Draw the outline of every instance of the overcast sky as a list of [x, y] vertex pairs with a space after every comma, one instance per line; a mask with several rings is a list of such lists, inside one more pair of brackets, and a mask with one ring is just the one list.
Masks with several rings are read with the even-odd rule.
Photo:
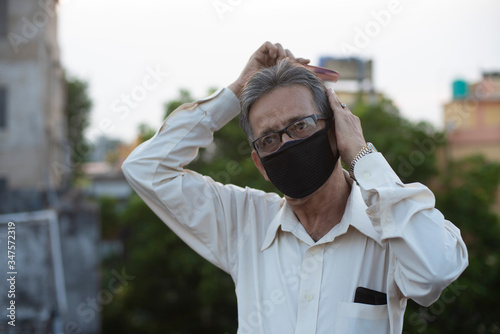
[[391, 98], [405, 116], [413, 120], [428, 120], [437, 126], [442, 127], [442, 105], [451, 98], [451, 82], [459, 77], [472, 82], [480, 79], [482, 71], [500, 70], [500, 0], [440, 0], [338, 0], [334, 1], [248, 0], [62, 0], [59, 10], [59, 37], [63, 65], [69, 73], [89, 82], [94, 107], [89, 135], [91, 139], [100, 134], [131, 141], [136, 136], [138, 123], [144, 122], [156, 128], [160, 125], [163, 113], [163, 103], [176, 97], [180, 88], [189, 89], [195, 97], [203, 97], [209, 87], [225, 87], [237, 77], [251, 54], [265, 41], [279, 42], [298, 56], [311, 59], [312, 64], [317, 64], [321, 56], [357, 56], [374, 60], [374, 81], [376, 89]]

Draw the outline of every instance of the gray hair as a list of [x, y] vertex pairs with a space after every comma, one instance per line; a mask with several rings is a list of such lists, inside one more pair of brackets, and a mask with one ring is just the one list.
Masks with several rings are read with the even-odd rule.
[[310, 89], [320, 114], [325, 117], [332, 117], [333, 113], [330, 106], [326, 92], [326, 88], [319, 78], [314, 74], [303, 66], [299, 64], [293, 63], [287, 58], [281, 60], [275, 65], [271, 67], [265, 68], [254, 74], [247, 82], [240, 97], [241, 112], [240, 119], [240, 125], [251, 142], [254, 138], [249, 119], [249, 112], [253, 104], [260, 98], [269, 93], [276, 88], [294, 85], [297, 84], [305, 86]]

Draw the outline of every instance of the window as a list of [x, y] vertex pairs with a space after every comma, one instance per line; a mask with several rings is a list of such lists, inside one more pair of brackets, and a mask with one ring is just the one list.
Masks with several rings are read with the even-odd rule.
[[0, 87], [0, 129], [6, 128], [7, 124], [7, 92], [5, 88]]
[[8, 19], [7, 14], [7, 1], [9, 0], [0, 0], [0, 37], [8, 35], [7, 34], [7, 23]]

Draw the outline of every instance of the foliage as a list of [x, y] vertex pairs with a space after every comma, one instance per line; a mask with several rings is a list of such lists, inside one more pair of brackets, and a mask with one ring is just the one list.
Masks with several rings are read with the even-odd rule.
[[65, 77], [65, 90], [66, 98], [65, 111], [68, 129], [68, 141], [72, 153], [71, 157], [71, 161], [73, 168], [73, 179], [78, 178], [82, 173], [81, 166], [86, 160], [90, 151], [90, 145], [85, 141], [84, 132], [90, 123], [89, 121], [92, 104], [88, 91], [88, 83], [72, 76], [71, 78]]
[[[359, 102], [354, 110], [361, 120], [366, 139], [374, 143], [405, 182], [432, 180], [436, 187], [437, 206], [445, 216], [460, 228], [469, 249], [470, 266], [460, 278], [444, 292], [440, 300], [427, 309], [410, 302], [405, 317], [405, 333], [498, 333], [500, 326], [496, 315], [500, 314], [497, 287], [500, 280], [499, 221], [490, 209], [499, 182], [500, 166], [476, 156], [460, 162], [452, 162], [441, 173], [437, 166], [436, 154], [444, 143], [444, 135], [426, 123], [413, 123], [403, 118], [389, 100], [385, 100], [375, 106]], [[103, 307], [103, 333], [235, 333], [237, 326], [236, 304], [233, 283], [230, 277], [192, 251], [160, 221], [137, 195], [130, 197], [125, 210], [120, 210], [118, 202], [102, 198], [103, 236], [121, 239], [125, 246], [124, 255], [107, 259], [103, 264], [103, 287], [111, 278], [110, 270], [124, 267], [128, 273], [137, 277], [117, 293], [112, 303]], [[265, 181], [253, 164], [247, 139], [238, 124], [238, 119], [234, 119], [214, 135], [214, 144], [200, 150], [198, 157], [187, 167], [222, 182], [262, 189], [266, 191], [276, 191], [271, 183]], [[184, 89], [178, 99], [165, 104], [166, 116], [183, 103], [191, 101], [191, 95]], [[152, 130], [142, 127], [140, 137], [142, 141], [150, 138]]]
[[469, 266], [456, 282], [444, 292], [439, 300], [427, 309], [418, 306], [414, 303], [410, 304], [406, 313], [408, 333], [500, 333], [500, 307], [498, 303], [499, 294], [497, 289], [500, 282], [500, 249], [498, 245], [500, 238], [500, 221], [491, 209], [500, 180], [500, 164], [486, 161], [482, 156], [472, 156], [462, 160], [450, 162], [446, 172], [441, 175], [441, 188], [436, 191], [437, 203], [437, 208], [441, 210], [445, 217], [454, 223], [460, 230], [469, 252]]
[[[251, 149], [247, 137], [241, 129], [239, 125], [239, 118], [236, 117], [214, 134], [214, 139], [212, 145], [206, 148], [201, 148], [197, 157], [187, 168], [211, 177], [216, 181], [223, 183], [231, 183], [243, 187], [247, 186], [253, 188], [261, 189], [265, 191], [270, 191], [279, 192], [271, 183], [266, 181], [255, 166], [251, 157]], [[166, 104], [166, 109], [165, 118], [183, 103], [192, 102], [191, 93], [181, 89], [179, 98]], [[208, 93], [213, 93], [215, 89], [210, 89]]]
[[179, 95], [177, 99], [170, 101], [164, 104], [165, 114], [165, 118], [172, 112], [182, 105], [183, 104], [191, 102], [194, 100], [191, 95], [191, 94], [188, 90], [184, 89], [180, 89], [179, 91]]
[[[170, 230], [165, 226], [137, 195], [133, 195], [127, 204], [127, 208], [122, 212], [115, 208], [116, 214], [112, 221], [120, 220], [122, 232], [120, 237], [125, 245], [124, 256], [111, 258], [104, 261], [103, 282], [104, 288], [112, 278], [111, 270], [125, 268], [126, 273], [136, 277], [114, 296], [114, 301], [105, 307], [103, 315], [103, 333], [142, 333], [146, 334], [167, 333], [214, 333], [235, 332], [236, 321], [237, 317], [233, 283], [230, 277], [203, 259], [188, 247]], [[105, 204], [111, 204], [108, 199]]]
[[145, 123], [141, 123], [139, 126], [139, 131], [138, 138], [140, 143], [141, 143], [148, 140], [149, 139], [154, 136], [155, 132], [155, 130], [151, 128], [146, 124]]
[[364, 134], [366, 140], [372, 142], [377, 149], [383, 153], [388, 162], [404, 183], [414, 182], [416, 181], [425, 183], [437, 173], [435, 154], [439, 147], [445, 143], [444, 134], [435, 130], [431, 124], [425, 122], [421, 122], [414, 124], [400, 115], [396, 107], [388, 100], [384, 99], [380, 103], [374, 104], [366, 104], [362, 102], [358, 102], [355, 108], [355, 112], [361, 120]]
[[[205, 260], [193, 251], [170, 230], [146, 205], [136, 194], [129, 199], [125, 210], [120, 210], [119, 203], [108, 198], [100, 199], [102, 218], [107, 223], [103, 225], [103, 235], [121, 239], [125, 245], [124, 256], [108, 258], [103, 264], [103, 286], [112, 279], [111, 270], [125, 268], [127, 273], [136, 277], [124, 289], [119, 292], [113, 302], [105, 307], [103, 313], [103, 333], [131, 333], [235, 333], [237, 328], [237, 310], [233, 282], [231, 277]], [[179, 99], [165, 104], [167, 115], [191, 98], [189, 92], [181, 91]], [[139, 130], [140, 141], [145, 141], [153, 135], [155, 131], [142, 124]], [[236, 175], [231, 168], [229, 175], [241, 177], [242, 172]], [[241, 158], [240, 154], [232, 154], [233, 159]], [[193, 170], [197, 163], [189, 166]], [[119, 221], [119, 228], [114, 224]], [[238, 125], [233, 122], [233, 127]], [[214, 164], [216, 159], [212, 157]]]

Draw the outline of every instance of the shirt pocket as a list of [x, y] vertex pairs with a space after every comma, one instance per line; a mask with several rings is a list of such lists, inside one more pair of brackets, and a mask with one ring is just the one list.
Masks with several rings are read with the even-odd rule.
[[389, 333], [389, 326], [388, 309], [387, 305], [371, 305], [358, 303], [340, 302], [337, 309], [337, 315], [335, 325], [335, 333], [340, 334], [356, 334], [377, 333], [375, 334]]

